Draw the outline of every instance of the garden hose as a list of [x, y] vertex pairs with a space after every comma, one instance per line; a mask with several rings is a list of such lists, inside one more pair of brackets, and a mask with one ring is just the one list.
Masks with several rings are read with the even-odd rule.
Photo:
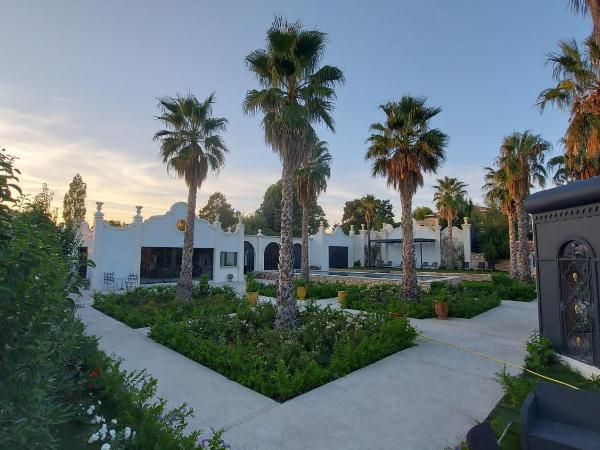
[[577, 387], [562, 381], [554, 379], [545, 375], [538, 373], [520, 365], [505, 361], [490, 355], [475, 351], [471, 349], [436, 338], [426, 335], [419, 331], [418, 334], [422, 338], [470, 353], [484, 359], [487, 359], [506, 365], [522, 370], [540, 378], [558, 384], [566, 386], [573, 389], [579, 390], [579, 388]]

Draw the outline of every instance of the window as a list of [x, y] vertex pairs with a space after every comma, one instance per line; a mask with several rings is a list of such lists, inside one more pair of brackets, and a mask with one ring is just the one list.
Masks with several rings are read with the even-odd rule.
[[237, 252], [221, 252], [220, 255], [220, 265], [223, 266], [237, 266]]

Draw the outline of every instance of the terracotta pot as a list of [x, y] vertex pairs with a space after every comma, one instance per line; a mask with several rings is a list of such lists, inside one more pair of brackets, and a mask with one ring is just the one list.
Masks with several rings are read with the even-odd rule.
[[448, 316], [449, 308], [448, 302], [444, 301], [436, 301], [434, 305], [436, 315], [439, 320], [446, 320]]
[[406, 313], [400, 312], [390, 312], [392, 319], [397, 320], [405, 320], [408, 318]]
[[343, 290], [337, 292], [337, 295], [341, 309], [346, 307], [347, 291], [343, 291]]
[[258, 296], [258, 292], [247, 292], [247, 296], [249, 305], [254, 306], [258, 305], [257, 304]]
[[296, 288], [296, 295], [299, 300], [305, 300], [307, 292], [306, 289], [306, 287], [302, 286], [300, 286]]

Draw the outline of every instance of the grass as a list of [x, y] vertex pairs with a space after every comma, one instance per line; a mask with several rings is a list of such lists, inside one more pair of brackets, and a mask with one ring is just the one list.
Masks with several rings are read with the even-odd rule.
[[[520, 419], [520, 413], [519, 408], [512, 405], [510, 399], [505, 395], [498, 403], [491, 412], [486, 420], [490, 423], [498, 435], [500, 435], [508, 423], [512, 423], [500, 446], [501, 450], [521, 450], [519, 421]], [[577, 387], [580, 389], [596, 392], [600, 392], [600, 383], [588, 379], [573, 371], [567, 365], [557, 363], [545, 369], [540, 370], [541, 374]], [[533, 378], [533, 376], [527, 375], [521, 375], [524, 377]]]

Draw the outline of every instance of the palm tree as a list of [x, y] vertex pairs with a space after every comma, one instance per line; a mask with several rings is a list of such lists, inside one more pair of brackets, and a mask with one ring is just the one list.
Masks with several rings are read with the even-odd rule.
[[372, 225], [373, 219], [377, 211], [378, 203], [374, 196], [369, 193], [360, 199], [360, 209], [364, 217], [366, 225], [367, 231], [367, 261], [365, 264], [365, 266], [373, 264], [371, 254], [371, 235]]
[[448, 242], [447, 264], [450, 268], [454, 268], [455, 263], [454, 258], [453, 225], [453, 221], [460, 207], [464, 200], [466, 193], [465, 189], [467, 185], [456, 178], [446, 177], [437, 180], [437, 185], [435, 186], [434, 201], [439, 214], [446, 220], [448, 232], [447, 236]]
[[276, 328], [294, 328], [298, 322], [293, 290], [292, 237], [292, 203], [293, 179], [297, 169], [308, 159], [308, 143], [313, 134], [312, 123], [322, 123], [333, 132], [334, 122], [331, 114], [335, 97], [335, 86], [343, 82], [343, 75], [340, 69], [327, 65], [317, 68], [325, 50], [326, 34], [315, 30], [304, 30], [299, 22], [291, 23], [276, 17], [267, 34], [267, 48], [253, 51], [246, 58], [247, 67], [257, 78], [262, 88], [248, 91], [245, 98], [243, 108], [246, 113], [264, 113], [262, 123], [267, 143], [282, 159], [282, 190], [281, 235], [279, 263]]
[[529, 266], [529, 245], [527, 235], [527, 216], [522, 202], [529, 193], [532, 185], [537, 184], [541, 187], [545, 186], [546, 172], [543, 164], [546, 153], [551, 149], [551, 144], [543, 139], [538, 135], [526, 131], [522, 133], [516, 132], [504, 138], [501, 148], [498, 166], [504, 172], [506, 185], [510, 197], [514, 202], [517, 219], [518, 239], [518, 254], [519, 274], [522, 281], [531, 281], [531, 272]]
[[588, 38], [585, 42], [585, 51], [580, 50], [575, 40], [559, 42], [560, 52], [550, 54], [548, 60], [554, 66], [554, 77], [557, 82], [556, 86], [542, 91], [537, 99], [542, 111], [547, 104], [553, 104], [559, 109], [568, 110], [570, 114], [569, 123], [562, 141], [565, 147], [565, 152], [568, 159], [582, 162], [580, 169], [572, 174], [579, 179], [586, 179], [600, 174], [600, 167], [596, 164], [587, 164], [587, 160], [592, 163], [600, 158], [600, 81], [599, 74], [600, 48], [592, 38]]
[[587, 157], [586, 153], [580, 152], [581, 153], [558, 155], [548, 160], [547, 165], [547, 170], [554, 173], [553, 177], [553, 182], [558, 185], [569, 183], [581, 179], [590, 178], [585, 174], [592, 173], [600, 173], [600, 154], [592, 158]]
[[484, 167], [486, 172], [484, 176], [485, 183], [483, 187], [486, 202], [491, 205], [494, 204], [498, 205], [502, 211], [507, 217], [508, 221], [509, 249], [510, 258], [509, 273], [512, 279], [519, 277], [518, 262], [518, 253], [515, 232], [515, 223], [516, 217], [515, 204], [509, 194], [506, 182], [506, 174], [501, 168], [497, 169], [489, 167]]
[[296, 175], [296, 181], [297, 199], [299, 204], [302, 208], [302, 242], [301, 275], [308, 283], [310, 274], [309, 265], [309, 241], [308, 237], [309, 217], [309, 211], [311, 207], [315, 205], [319, 195], [327, 189], [327, 182], [330, 177], [330, 165], [331, 157], [325, 141], [318, 140], [315, 135], [315, 139], [310, 142], [310, 155], [308, 160], [298, 171]]
[[197, 191], [205, 180], [209, 170], [216, 172], [224, 165], [224, 153], [228, 151], [219, 133], [226, 131], [227, 119], [212, 117], [212, 107], [215, 100], [214, 93], [200, 103], [194, 95], [159, 98], [159, 106], [162, 114], [156, 118], [163, 122], [166, 128], [157, 132], [153, 139], [160, 142], [160, 156], [167, 169], [175, 172], [177, 176], [183, 178], [188, 188], [187, 212], [180, 278], [177, 285], [176, 298], [187, 300], [191, 298], [192, 286], [192, 264], [195, 214]]
[[568, 0], [573, 10], [578, 13], [584, 14], [590, 13], [592, 17], [593, 25], [593, 34], [596, 44], [600, 46], [600, 0]]
[[403, 285], [404, 293], [408, 298], [415, 299], [418, 293], [412, 223], [412, 198], [419, 186], [423, 186], [423, 174], [436, 172], [441, 163], [445, 160], [445, 148], [448, 140], [446, 134], [430, 126], [430, 120], [440, 112], [441, 108], [430, 107], [426, 105], [426, 99], [404, 96], [400, 101], [387, 103], [380, 106], [386, 117], [385, 122], [371, 124], [371, 134], [368, 139], [370, 145], [365, 158], [372, 161], [372, 176], [380, 175], [385, 177], [388, 185], [399, 191], [402, 208], [402, 217]]

